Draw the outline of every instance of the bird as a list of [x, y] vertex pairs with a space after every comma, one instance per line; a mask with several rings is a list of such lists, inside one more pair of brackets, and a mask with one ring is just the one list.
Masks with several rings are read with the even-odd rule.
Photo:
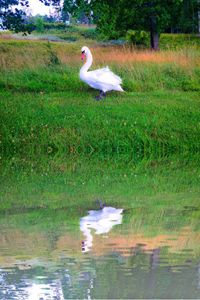
[[95, 89], [100, 90], [100, 95], [96, 97], [96, 100], [101, 100], [106, 97], [106, 92], [111, 91], [115, 91], [124, 92], [124, 91], [121, 86], [122, 82], [122, 79], [111, 71], [108, 66], [103, 68], [92, 71], [88, 71], [91, 66], [93, 62], [93, 59], [92, 54], [90, 50], [87, 46], [83, 46], [81, 50], [82, 53], [81, 58], [83, 61], [85, 57], [86, 59], [86, 63], [81, 67], [79, 75], [81, 80], [86, 83], [91, 87]]

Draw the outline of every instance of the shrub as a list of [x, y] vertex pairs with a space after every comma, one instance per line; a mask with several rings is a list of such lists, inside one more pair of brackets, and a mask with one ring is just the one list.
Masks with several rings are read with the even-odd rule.
[[47, 47], [49, 54], [50, 61], [49, 59], [50, 66], [51, 65], [59, 65], [60, 63], [60, 61], [55, 51], [53, 51], [50, 43], [48, 41], [47, 46]]
[[65, 24], [60, 22], [58, 23], [46, 23], [48, 22], [44, 23], [44, 28], [48, 30], [51, 29], [59, 29], [57, 30], [61, 29], [64, 29], [68, 26]]
[[198, 35], [190, 34], [170, 34], [162, 33], [160, 37], [160, 48], [163, 49], [178, 49], [190, 46], [197, 47], [199, 47], [200, 45], [200, 37], [199, 39]]
[[83, 30], [81, 33], [82, 36], [89, 39], [97, 39], [97, 32], [95, 28], [90, 28]]
[[149, 46], [149, 42], [150, 36], [149, 38], [149, 33], [145, 31], [132, 30], [128, 30], [126, 36], [126, 40], [130, 43], [137, 45], [146, 46], [144, 47]]
[[44, 32], [44, 22], [42, 18], [43, 17], [37, 17], [35, 21], [35, 23], [36, 31], [41, 33]]

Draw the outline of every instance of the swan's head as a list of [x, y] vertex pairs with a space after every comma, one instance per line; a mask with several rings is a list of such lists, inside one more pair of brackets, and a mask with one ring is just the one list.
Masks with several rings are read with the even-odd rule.
[[82, 47], [81, 51], [82, 53], [81, 57], [82, 61], [85, 57], [87, 57], [89, 53], [91, 53], [88, 47], [87, 46], [83, 46], [85, 47]]

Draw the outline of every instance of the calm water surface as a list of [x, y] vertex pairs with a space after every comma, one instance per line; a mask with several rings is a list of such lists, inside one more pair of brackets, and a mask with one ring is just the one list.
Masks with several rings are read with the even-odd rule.
[[199, 172], [195, 165], [167, 164], [155, 166], [151, 165], [139, 167], [107, 163], [99, 165], [92, 162], [83, 165], [73, 163], [68, 165], [52, 162], [47, 168], [13, 163], [2, 167], [0, 230], [0, 300], [18, 299], [22, 300], [61, 299], [122, 299], [143, 298], [200, 299], [200, 275]]

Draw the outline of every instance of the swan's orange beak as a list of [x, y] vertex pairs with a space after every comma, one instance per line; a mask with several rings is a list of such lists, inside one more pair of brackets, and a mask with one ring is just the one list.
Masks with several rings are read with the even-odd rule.
[[84, 52], [83, 54], [82, 52], [81, 59], [82, 60], [84, 60], [85, 56]]

